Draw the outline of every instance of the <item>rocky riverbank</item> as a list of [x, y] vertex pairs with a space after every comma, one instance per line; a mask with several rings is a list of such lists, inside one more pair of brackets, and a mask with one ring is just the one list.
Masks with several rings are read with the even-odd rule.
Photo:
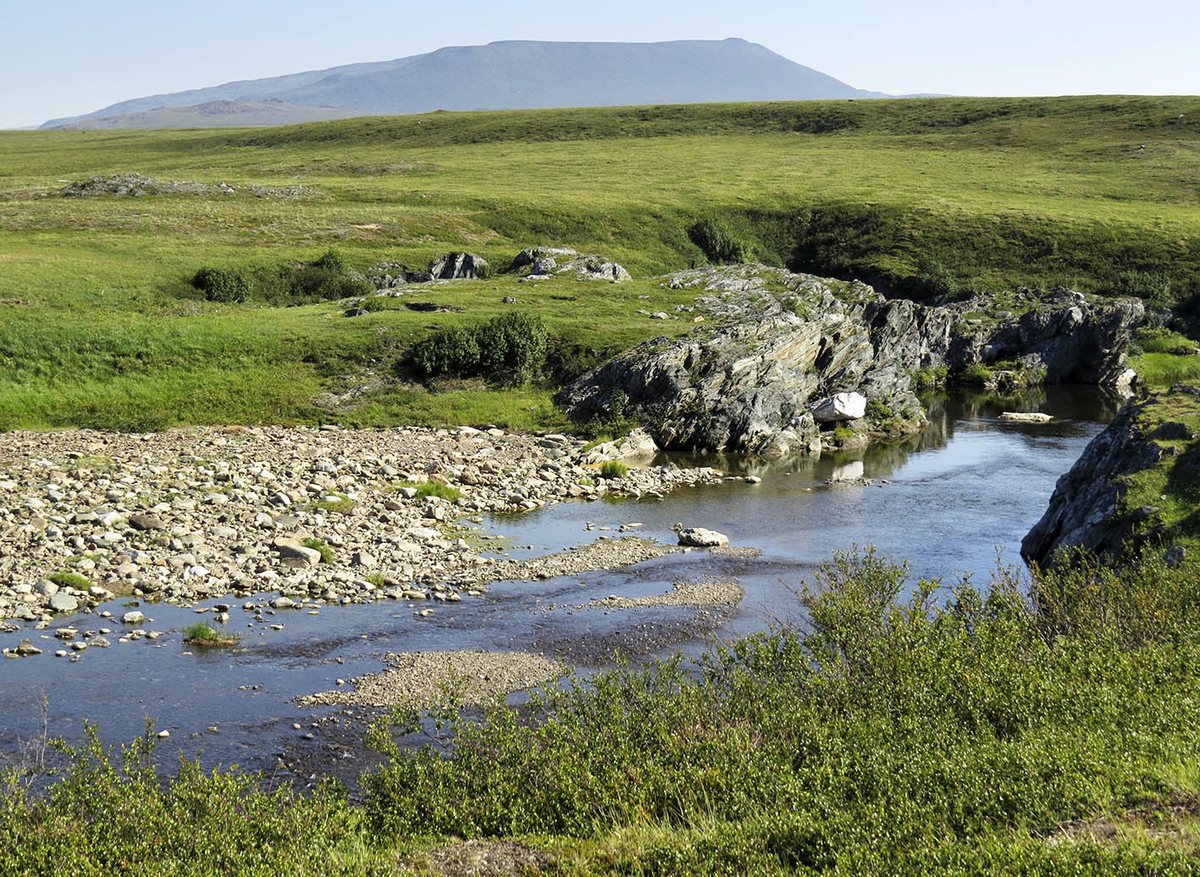
[[1062, 561], [1062, 550], [1085, 549], [1113, 562], [1145, 546], [1160, 546], [1168, 563], [1178, 563], [1194, 545], [1200, 512], [1197, 508], [1197, 486], [1200, 482], [1200, 388], [1177, 385], [1168, 390], [1151, 393], [1123, 408], [1114, 421], [1090, 443], [1072, 469], [1059, 479], [1046, 512], [1022, 542], [1022, 556], [1046, 568]]
[[702, 289], [696, 307], [706, 318], [695, 330], [677, 339], [657, 338], [613, 359], [561, 391], [557, 401], [578, 421], [630, 416], [643, 423], [658, 446], [677, 450], [746, 451], [770, 456], [865, 444], [871, 436], [910, 433], [924, 423], [924, 412], [914, 392], [923, 383], [935, 383], [956, 374], [975, 384], [1084, 383], [1112, 385], [1130, 381], [1125, 349], [1145, 310], [1133, 299], [1106, 300], [1062, 289], [1043, 295], [1025, 291], [932, 305], [886, 298], [864, 283], [829, 280], [757, 264], [681, 271], [663, 281], [673, 287]]
[[581, 552], [518, 562], [499, 559], [464, 522], [479, 522], [484, 514], [530, 510], [571, 499], [589, 500], [612, 494], [640, 496], [722, 479], [711, 468], [681, 469], [672, 465], [629, 469], [624, 476], [606, 479], [585, 462], [584, 442], [564, 435], [527, 436], [465, 428], [454, 430], [230, 427], [177, 430], [148, 436], [77, 431], [51, 434], [16, 432], [0, 435], [0, 617], [45, 626], [56, 616], [94, 609], [100, 602], [124, 595], [182, 605], [227, 594], [240, 599], [266, 594], [275, 609], [325, 603], [361, 603], [385, 599], [455, 601], [503, 578], [535, 578], [633, 563], [675, 549], [638, 539], [601, 540]]

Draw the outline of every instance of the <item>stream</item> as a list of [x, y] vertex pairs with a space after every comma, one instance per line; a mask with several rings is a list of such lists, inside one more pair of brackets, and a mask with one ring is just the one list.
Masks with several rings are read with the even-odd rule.
[[[662, 499], [563, 503], [525, 514], [487, 519], [479, 528], [511, 557], [535, 556], [585, 544], [636, 523], [632, 532], [674, 544], [673, 524], [708, 527], [728, 535], [731, 545], [760, 548], [761, 557], [714, 556], [700, 549], [627, 568], [535, 582], [499, 583], [481, 597], [442, 605], [423, 618], [406, 601], [320, 607], [320, 614], [279, 612], [282, 630], [251, 624], [235, 600], [228, 627], [245, 635], [238, 650], [198, 650], [183, 643], [180, 629], [203, 618], [188, 608], [144, 603], [145, 628], [164, 632], [160, 639], [116, 645], [85, 650], [75, 661], [50, 655], [4, 661], [0, 667], [4, 717], [0, 724], [0, 762], [14, 762], [43, 731], [78, 743], [86, 720], [96, 723], [105, 744], [127, 743], [145, 730], [147, 716], [170, 735], [158, 742], [157, 760], [170, 771], [180, 755], [199, 759], [207, 767], [236, 764], [270, 773], [298, 761], [325, 769], [344, 759], [347, 774], [362, 769], [359, 747], [330, 729], [331, 709], [301, 709], [292, 698], [334, 688], [339, 680], [381, 670], [381, 653], [472, 648], [557, 653], [584, 673], [604, 664], [613, 648], [633, 657], [700, 652], [713, 637], [726, 639], [799, 618], [795, 588], [834, 552], [857, 544], [910, 563], [910, 583], [939, 576], [947, 586], [967, 577], [984, 586], [997, 565], [1020, 565], [1019, 541], [1044, 512], [1055, 483], [1117, 411], [1121, 401], [1094, 388], [1046, 387], [1001, 406], [985, 397], [952, 396], [929, 400], [931, 424], [918, 438], [854, 455], [829, 455], [765, 463], [734, 457], [670, 457], [681, 465], [714, 465], [730, 473], [757, 476], [761, 481], [730, 480], [715, 486], [679, 490]], [[590, 600], [661, 595], [679, 580], [736, 581], [746, 592], [738, 610], [715, 627], [697, 621], [693, 609], [651, 606], [625, 611], [577, 608]], [[29, 638], [47, 653], [62, 646], [51, 630], [0, 634], [0, 647]], [[1029, 425], [999, 421], [1001, 410], [1036, 410], [1055, 415], [1049, 424]], [[69, 620], [81, 629], [99, 629], [106, 619], [81, 615]], [[119, 616], [125, 608], [116, 600], [105, 607]]]

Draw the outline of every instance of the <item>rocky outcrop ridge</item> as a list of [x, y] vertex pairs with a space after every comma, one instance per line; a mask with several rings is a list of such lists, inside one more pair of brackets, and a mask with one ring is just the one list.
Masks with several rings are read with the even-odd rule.
[[553, 275], [573, 274], [577, 279], [622, 282], [632, 279], [627, 270], [618, 263], [593, 254], [581, 254], [572, 248], [541, 246], [522, 250], [513, 260], [510, 270], [517, 271], [528, 269], [528, 276], [532, 278], [547, 278]]
[[667, 449], [749, 451], [773, 456], [821, 446], [821, 435], [812, 410], [839, 393], [860, 393], [878, 416], [903, 418], [916, 427], [923, 412], [913, 392], [913, 376], [919, 369], [960, 368], [972, 363], [992, 364], [1009, 360], [1054, 382], [1113, 383], [1126, 370], [1125, 345], [1143, 313], [1140, 303], [1128, 300], [1098, 301], [1068, 290], [1016, 300], [1022, 312], [998, 309], [996, 302], [983, 299], [931, 306], [904, 300], [887, 300], [866, 284], [823, 279], [758, 265], [687, 270], [666, 279], [673, 288], [700, 287], [706, 292], [697, 302], [711, 317], [685, 337], [654, 339], [606, 363], [561, 392], [557, 400], [579, 422], [623, 412], [644, 423], [659, 446]]
[[1046, 567], [1053, 566], [1061, 549], [1081, 548], [1111, 559], [1121, 556], [1130, 543], [1157, 537], [1171, 537], [1171, 528], [1161, 518], [1159, 507], [1152, 505], [1129, 507], [1128, 478], [1163, 465], [1171, 467], [1166, 483], [1193, 485], [1200, 480], [1200, 441], [1194, 423], [1171, 419], [1173, 411], [1190, 408], [1200, 409], [1200, 402], [1180, 405], [1180, 400], [1195, 400], [1200, 391], [1191, 387], [1178, 386], [1125, 406], [1113, 422], [1090, 443], [1072, 469], [1058, 480], [1045, 514], [1023, 540], [1021, 550], [1027, 561]]

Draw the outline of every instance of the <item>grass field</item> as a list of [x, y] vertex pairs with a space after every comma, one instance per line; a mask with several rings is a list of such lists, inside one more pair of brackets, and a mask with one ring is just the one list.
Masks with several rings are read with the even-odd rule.
[[[518, 428], [561, 427], [546, 381], [523, 390], [497, 390], [468, 382], [435, 394], [395, 378], [395, 363], [431, 326], [475, 322], [502, 312], [504, 295], [545, 318], [557, 343], [600, 352], [687, 327], [685, 321], [655, 322], [640, 314], [689, 303], [691, 295], [662, 288], [649, 277], [704, 260], [685, 230], [697, 218], [718, 217], [761, 260], [823, 274], [867, 279], [899, 292], [1064, 284], [1091, 291], [1148, 291], [1167, 300], [1200, 293], [1200, 98], [1058, 98], [789, 103], [458, 114], [348, 120], [276, 129], [139, 132], [4, 132], [0, 143], [0, 428], [82, 425], [131, 429], [200, 422], [494, 423]], [[385, 258], [417, 266], [452, 249], [477, 252], [502, 269], [523, 246], [563, 244], [618, 260], [639, 279], [619, 286], [556, 280], [535, 288], [505, 276], [430, 290], [430, 299], [464, 308], [454, 316], [390, 310], [350, 319], [333, 303], [287, 308], [199, 301], [186, 282], [202, 265], [264, 273], [336, 248], [358, 269]], [[234, 185], [236, 193], [65, 198], [55, 194], [67, 181], [135, 171], [156, 179]], [[317, 405], [321, 392], [361, 389], [351, 404]], [[256, 196], [249, 186], [300, 190], [297, 197]]]

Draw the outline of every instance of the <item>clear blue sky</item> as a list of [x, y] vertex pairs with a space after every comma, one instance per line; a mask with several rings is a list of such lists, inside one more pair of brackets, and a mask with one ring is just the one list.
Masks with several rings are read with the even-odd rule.
[[1200, 3], [1139, 0], [1084, 2], [1077, 0], [1000, 0], [996, 4], [957, 0], [865, 0], [858, 2], [791, 0], [618, 0], [597, 3], [482, 0], [312, 2], [308, 0], [217, 0], [177, 3], [160, 0], [14, 0], [2, 15], [3, 48], [0, 52], [0, 127], [36, 125], [49, 118], [89, 112], [121, 100], [225, 82], [423, 53], [448, 45], [474, 45], [502, 39], [632, 41], [742, 37], [860, 88], [895, 93], [934, 92], [968, 95], [1021, 95], [1100, 93], [1200, 94]]

